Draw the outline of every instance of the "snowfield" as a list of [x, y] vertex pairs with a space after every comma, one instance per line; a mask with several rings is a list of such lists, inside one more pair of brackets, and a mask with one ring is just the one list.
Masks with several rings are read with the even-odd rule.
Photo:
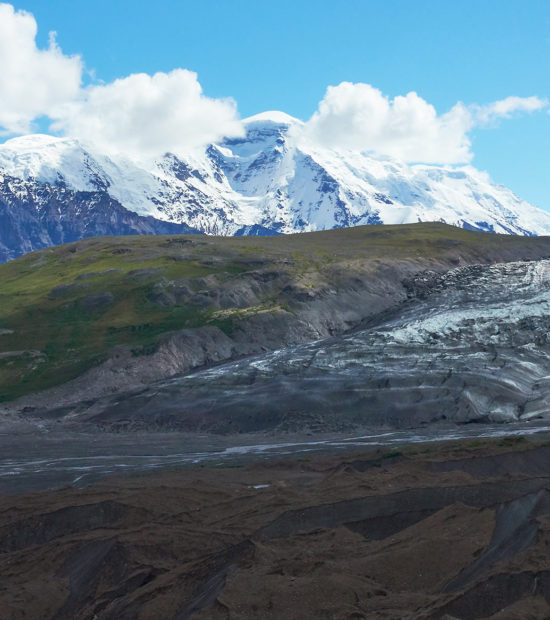
[[486, 174], [471, 167], [409, 165], [364, 153], [324, 149], [309, 143], [302, 131], [303, 123], [281, 112], [266, 112], [245, 120], [246, 136], [209, 146], [203, 154], [180, 156], [168, 153], [154, 161], [136, 161], [125, 156], [99, 153], [73, 139], [34, 135], [11, 139], [0, 147], [0, 181], [15, 179], [24, 182], [24, 188], [17, 184], [18, 198], [24, 202], [26, 195], [37, 195], [45, 184], [72, 190], [103, 193], [131, 212], [161, 221], [187, 225], [202, 232], [220, 235], [289, 233], [377, 223], [394, 224], [427, 221], [439, 221], [461, 227], [500, 233], [538, 235], [550, 233], [550, 214], [522, 200], [505, 187], [494, 184]]

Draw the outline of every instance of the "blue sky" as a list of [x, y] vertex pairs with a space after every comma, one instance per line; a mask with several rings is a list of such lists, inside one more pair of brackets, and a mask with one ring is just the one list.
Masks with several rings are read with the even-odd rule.
[[[50, 2], [28, 0], [11, 2], [15, 8], [32, 12], [38, 24], [37, 46], [46, 47], [49, 31], [57, 31], [57, 41], [65, 55], [80, 54], [88, 72], [84, 80], [109, 82], [134, 73], [168, 72], [179, 67], [195, 71], [207, 97], [234, 97], [241, 117], [274, 108], [306, 120], [314, 113], [328, 86], [346, 81], [368, 83], [391, 98], [414, 91], [442, 114], [459, 102], [483, 106], [510, 96], [550, 98], [550, 2], [546, 0], [462, 0], [444, 1], [346, 0], [339, 2], [301, 0], [270, 2], [239, 0], [193, 2], [124, 0], [58, 0]], [[474, 157], [471, 164], [488, 171], [494, 180], [510, 187], [522, 197], [550, 211], [549, 169], [550, 115], [547, 108], [475, 126], [469, 133]]]

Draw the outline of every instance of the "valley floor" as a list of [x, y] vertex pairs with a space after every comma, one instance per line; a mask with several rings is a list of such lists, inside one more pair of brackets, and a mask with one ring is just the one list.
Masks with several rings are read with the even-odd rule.
[[[465, 435], [461, 440], [433, 441], [397, 442], [377, 446], [335, 438], [315, 451], [310, 447], [273, 446], [255, 451], [252, 442], [229, 453], [222, 445], [210, 446], [210, 458], [173, 469], [143, 475], [147, 467], [128, 468], [139, 475], [104, 478], [85, 488], [67, 487], [39, 493], [0, 496], [0, 607], [3, 619], [214, 618], [548, 618], [550, 614], [550, 443], [548, 430], [524, 427], [522, 435], [486, 438]], [[56, 443], [50, 443], [49, 456], [33, 434], [20, 432], [19, 449], [27, 445], [30, 459], [55, 462]], [[119, 449], [130, 466], [140, 456], [119, 436]], [[88, 437], [88, 453], [79, 457], [97, 462], [103, 450]], [[76, 458], [77, 440], [65, 437], [67, 458]], [[161, 451], [161, 435], [153, 439], [150, 454]], [[48, 484], [68, 482], [60, 475]], [[25, 484], [11, 489], [25, 491]], [[14, 462], [16, 453], [5, 455]], [[179, 464], [171, 460], [163, 467]]]

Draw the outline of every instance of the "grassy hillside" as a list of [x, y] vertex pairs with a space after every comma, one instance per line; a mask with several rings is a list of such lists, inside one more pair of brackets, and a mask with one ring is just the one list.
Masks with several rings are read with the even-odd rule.
[[[34, 252], [0, 266], [0, 402], [66, 382], [105, 359], [109, 351], [118, 345], [128, 346], [137, 357], [153, 352], [164, 334], [179, 329], [215, 325], [230, 335], [240, 321], [255, 313], [273, 312], [282, 308], [293, 312], [292, 301], [272, 294], [257, 299], [252, 305], [220, 306], [214, 303], [216, 289], [237, 287], [247, 273], [254, 272], [282, 274], [303, 289], [314, 288], [320, 281], [330, 284], [335, 273], [347, 270], [375, 271], [385, 264], [413, 260], [429, 267], [431, 263], [488, 262], [550, 255], [550, 239], [488, 235], [437, 224], [362, 227], [279, 237], [228, 238], [195, 236], [153, 236], [96, 238]], [[159, 302], [158, 287], [175, 285], [198, 294], [192, 301]]]

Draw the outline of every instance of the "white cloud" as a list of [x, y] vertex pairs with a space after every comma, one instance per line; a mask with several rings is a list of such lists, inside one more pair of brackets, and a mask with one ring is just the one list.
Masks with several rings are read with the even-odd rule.
[[10, 4], [0, 3], [0, 134], [23, 133], [30, 131], [32, 120], [43, 115], [48, 115], [55, 106], [70, 100], [77, 96], [81, 84], [82, 62], [78, 56], [65, 56], [55, 42], [55, 33], [51, 33], [48, 49], [38, 49], [36, 45], [37, 24], [31, 13], [16, 11]]
[[502, 118], [508, 118], [515, 112], [530, 112], [541, 109], [549, 103], [536, 97], [512, 97], [483, 106], [466, 106], [459, 102], [448, 112], [438, 115], [434, 107], [414, 92], [391, 99], [369, 84], [343, 82], [337, 86], [329, 86], [315, 113], [305, 126], [305, 137], [322, 145], [336, 148], [375, 152], [408, 162], [417, 162], [447, 164], [467, 163], [472, 160], [471, 144], [468, 134], [475, 126], [489, 123]]
[[183, 152], [195, 149], [226, 136], [242, 135], [242, 124], [238, 119], [235, 101], [231, 99], [213, 99], [205, 96], [194, 72], [178, 69], [168, 73], [157, 73], [152, 76], [145, 74], [134, 74], [105, 85], [95, 85], [84, 89], [79, 99], [59, 108], [53, 115], [55, 119], [53, 129], [86, 141], [92, 142], [106, 151], [118, 151], [141, 156], [154, 156], [168, 151]]
[[503, 118], [508, 118], [512, 117], [514, 113], [523, 112], [529, 113], [541, 110], [548, 106], [548, 101], [535, 96], [527, 97], [524, 98], [515, 96], [511, 96], [484, 106], [471, 105], [471, 110], [478, 124], [485, 123], [490, 123]]
[[37, 25], [33, 15], [24, 11], [16, 11], [11, 4], [0, 3], [0, 135], [23, 134], [32, 130], [32, 121], [44, 115], [53, 120], [52, 129], [97, 145], [107, 151], [118, 151], [141, 156], [157, 155], [169, 151], [189, 151], [225, 136], [243, 135], [242, 124], [238, 119], [235, 101], [231, 99], [212, 99], [204, 95], [195, 73], [183, 69], [152, 75], [134, 74], [105, 85], [93, 85], [83, 89], [81, 83], [83, 64], [79, 56], [65, 56], [55, 42], [55, 33], [51, 33], [48, 49], [39, 49], [36, 44]]

